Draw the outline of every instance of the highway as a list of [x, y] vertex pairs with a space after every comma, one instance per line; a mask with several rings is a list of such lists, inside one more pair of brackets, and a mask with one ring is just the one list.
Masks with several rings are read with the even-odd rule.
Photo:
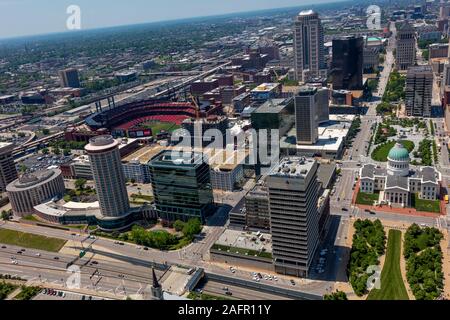
[[[206, 294], [213, 294], [211, 295], [221, 296], [233, 299], [250, 300], [292, 300], [285, 297], [278, 295], [270, 294], [263, 292], [255, 292], [255, 290], [248, 289], [243, 287], [230, 285], [214, 281], [209, 281], [199, 288]], [[228, 291], [233, 295], [231, 296], [226, 295], [224, 288], [228, 288]]]

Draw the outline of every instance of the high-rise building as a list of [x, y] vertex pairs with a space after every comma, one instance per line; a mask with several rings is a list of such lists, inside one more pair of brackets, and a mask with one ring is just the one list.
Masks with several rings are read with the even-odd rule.
[[410, 67], [407, 74], [405, 96], [406, 113], [408, 116], [429, 117], [431, 116], [431, 107], [433, 87], [433, 74], [432, 67], [428, 65], [411, 67]]
[[0, 143], [0, 192], [6, 192], [6, 186], [13, 181], [18, 178], [17, 172], [12, 155], [12, 152], [14, 148], [14, 145], [10, 143]]
[[322, 76], [326, 73], [324, 54], [324, 31], [318, 14], [311, 10], [303, 11], [296, 17], [294, 29], [294, 45], [295, 57], [294, 61], [296, 73], [296, 78], [298, 81], [307, 82], [311, 78]]
[[318, 88], [308, 86], [304, 86], [299, 89], [294, 98], [295, 106], [296, 132], [297, 144], [309, 145], [316, 144], [318, 138], [319, 109], [325, 106], [320, 106], [320, 102], [324, 102], [321, 96], [329, 93], [323, 90], [319, 91]]
[[333, 87], [334, 90], [361, 90], [363, 86], [363, 68], [364, 46], [364, 37], [348, 36], [333, 39], [332, 71]]
[[399, 70], [407, 70], [410, 66], [414, 66], [416, 61], [416, 33], [414, 28], [407, 22], [402, 22], [397, 28], [397, 37], [396, 60], [396, 65]]
[[156, 208], [159, 217], [165, 221], [171, 222], [177, 220], [187, 221], [192, 218], [197, 218], [204, 222], [206, 217], [214, 212], [214, 201], [210, 175], [210, 166], [204, 161], [202, 153], [165, 150], [149, 161], [150, 173]]
[[319, 240], [319, 213], [318, 208], [319, 184], [317, 178], [318, 164], [315, 160], [295, 157], [291, 157], [282, 160], [279, 166], [274, 169], [267, 179], [269, 194], [270, 223], [272, 239], [272, 251], [275, 269], [277, 273], [301, 277], [307, 277]]
[[80, 88], [81, 86], [79, 78], [78, 70], [74, 68], [73, 68], [62, 70], [59, 72], [61, 84], [61, 87], [65, 88], [69, 87], [74, 88]]
[[119, 149], [119, 142], [109, 135], [103, 135], [92, 138], [89, 143], [85, 148], [88, 154], [99, 202], [102, 215], [109, 218], [117, 218], [125, 216], [129, 213], [130, 208], [124, 173], [122, 167], [121, 159]]

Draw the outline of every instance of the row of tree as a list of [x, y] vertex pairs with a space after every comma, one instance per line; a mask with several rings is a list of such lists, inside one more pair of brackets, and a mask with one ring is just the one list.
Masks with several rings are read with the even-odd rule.
[[386, 235], [381, 221], [377, 219], [377, 220], [373, 222], [369, 220], [357, 220], [354, 224], [355, 232], [353, 238], [353, 242], [347, 271], [349, 276], [349, 280], [356, 295], [361, 296], [367, 293], [367, 282], [372, 273], [367, 272], [369, 266], [375, 266], [379, 264], [379, 257], [384, 254], [386, 245]]
[[406, 232], [404, 240], [404, 256], [406, 260], [407, 279], [411, 289], [417, 300], [434, 300], [441, 296], [444, 286], [444, 276], [442, 268], [442, 264], [443, 254], [440, 246], [440, 242], [443, 238], [442, 232], [435, 228], [420, 228], [417, 224], [413, 224]]

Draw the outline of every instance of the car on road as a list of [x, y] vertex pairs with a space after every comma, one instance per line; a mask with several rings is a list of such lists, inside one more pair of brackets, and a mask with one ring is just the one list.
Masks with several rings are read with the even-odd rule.
[[4, 249], [8, 248], [5, 246], [0, 247], [3, 249]]
[[290, 281], [293, 286], [297, 285], [296, 284], [294, 280], [292, 280]]
[[54, 257], [54, 260], [59, 260], [59, 257]]
[[96, 261], [92, 261], [92, 264], [97, 265], [98, 265], [98, 262]]
[[144, 251], [148, 251], [150, 249], [148, 247], [144, 247], [143, 249]]
[[42, 255], [40, 253], [36, 253], [35, 255], [36, 257], [40, 257]]
[[232, 292], [228, 291], [227, 290], [226, 295], [231, 296], [233, 295]]
[[17, 254], [22, 254], [22, 251], [17, 251]]
[[19, 263], [15, 260], [14, 260], [10, 262], [12, 263], [10, 264], [16, 265]]
[[341, 210], [345, 212], [348, 212], [348, 209], [344, 207], [341, 209]]

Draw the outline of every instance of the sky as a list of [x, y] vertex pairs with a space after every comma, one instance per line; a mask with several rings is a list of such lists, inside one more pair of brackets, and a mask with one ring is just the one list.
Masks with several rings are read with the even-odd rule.
[[44, 34], [67, 31], [66, 23], [69, 17], [66, 11], [70, 5], [78, 5], [81, 11], [81, 29], [88, 29], [178, 19], [194, 17], [215, 15], [275, 8], [300, 6], [308, 4], [316, 4], [340, 1], [338, 0], [125, 0], [0, 0], [0, 38], [7, 38], [28, 35]]

